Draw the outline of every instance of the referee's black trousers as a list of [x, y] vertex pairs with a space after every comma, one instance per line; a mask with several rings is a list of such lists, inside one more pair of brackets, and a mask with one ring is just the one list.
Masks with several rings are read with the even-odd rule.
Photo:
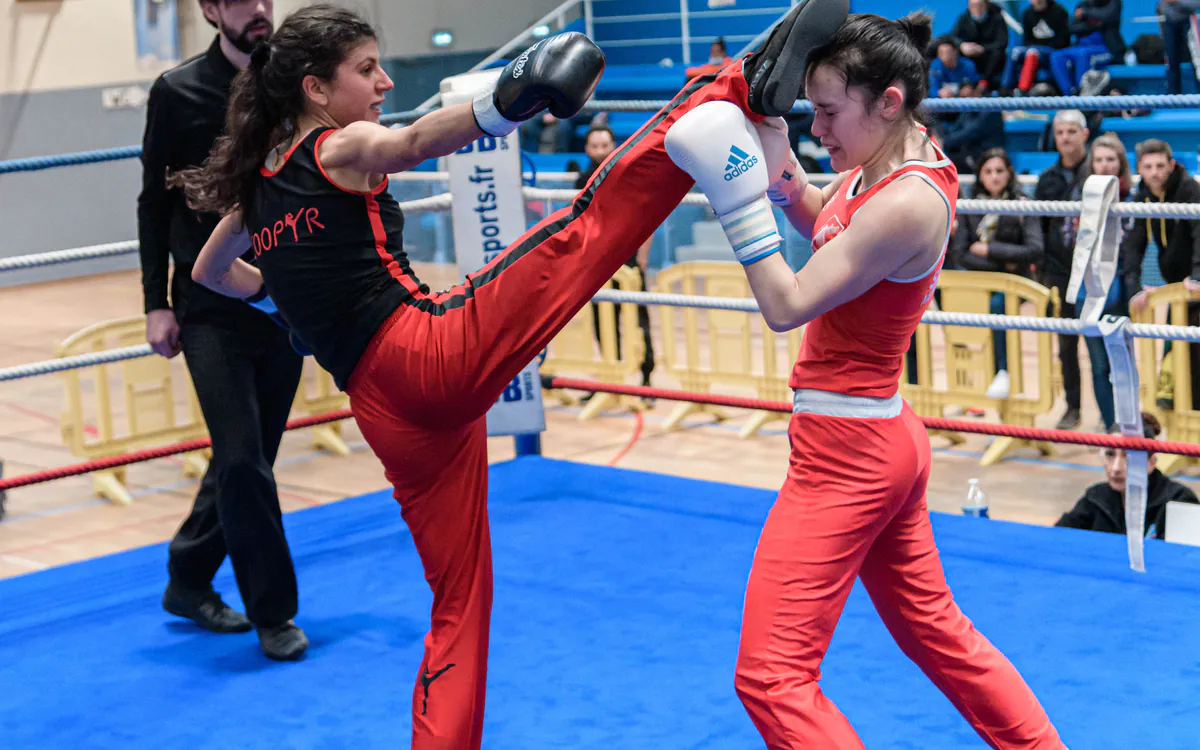
[[170, 543], [168, 569], [173, 584], [192, 590], [206, 590], [228, 554], [248, 617], [256, 627], [275, 627], [294, 617], [298, 607], [297, 583], [293, 563], [284, 531], [273, 466], [302, 371], [303, 359], [291, 349], [286, 332], [269, 322], [264, 326], [233, 326], [210, 324], [181, 324], [181, 346], [212, 441], [212, 459], [197, 494], [192, 511]]

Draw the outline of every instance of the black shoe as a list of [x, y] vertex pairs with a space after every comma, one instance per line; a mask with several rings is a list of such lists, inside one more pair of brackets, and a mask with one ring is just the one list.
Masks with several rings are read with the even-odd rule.
[[302, 630], [290, 620], [280, 626], [258, 629], [258, 635], [262, 649], [265, 655], [272, 659], [282, 661], [291, 661], [299, 659], [309, 645], [308, 639]]
[[749, 106], [752, 111], [765, 116], [781, 116], [790, 111], [800, 97], [807, 58], [810, 51], [828, 41], [847, 19], [849, 12], [849, 0], [801, 0], [775, 28], [761, 47], [744, 61], [743, 74], [749, 85]]
[[1070, 409], [1070, 407], [1056, 425], [1056, 429], [1063, 430], [1073, 430], [1079, 427], [1081, 420], [1080, 411], [1077, 409]]
[[164, 594], [162, 604], [165, 611], [173, 615], [191, 620], [204, 629], [217, 633], [237, 633], [248, 632], [253, 628], [247, 616], [230, 608], [212, 588], [201, 591], [188, 590], [169, 582]]

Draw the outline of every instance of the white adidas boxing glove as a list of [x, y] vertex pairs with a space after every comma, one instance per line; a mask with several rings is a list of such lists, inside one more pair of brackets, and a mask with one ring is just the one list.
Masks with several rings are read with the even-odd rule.
[[778, 252], [781, 243], [770, 202], [764, 196], [770, 182], [760, 140], [757, 132], [740, 108], [730, 102], [712, 101], [698, 106], [682, 116], [668, 131], [665, 138], [665, 149], [674, 163], [690, 175], [707, 198], [721, 223], [739, 261], [744, 265], [749, 265]]
[[786, 207], [801, 199], [809, 183], [809, 178], [799, 163], [795, 153], [791, 148], [786, 122], [780, 117], [772, 117], [754, 125], [763, 148], [770, 182], [766, 194], [771, 203], [777, 206]]

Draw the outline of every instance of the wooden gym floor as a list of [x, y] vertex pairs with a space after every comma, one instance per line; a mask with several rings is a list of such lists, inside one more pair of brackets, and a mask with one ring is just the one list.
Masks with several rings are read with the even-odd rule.
[[[135, 498], [131, 507], [117, 507], [93, 495], [91, 479], [85, 475], [9, 491], [6, 520], [0, 521], [0, 578], [168, 540], [189, 510], [199, 480], [183, 478], [181, 460], [168, 458], [130, 466], [126, 483]], [[772, 423], [752, 439], [740, 440], [737, 433], [745, 414], [733, 411], [730, 420], [720, 425], [703, 416], [670, 433], [660, 428], [672, 406], [662, 401], [639, 418], [632, 414], [609, 414], [584, 423], [576, 420], [580, 408], [549, 403], [542, 448], [548, 457], [773, 489], [778, 487], [786, 471], [788, 451], [783, 422]], [[978, 460], [987, 443], [976, 435], [955, 449], [935, 436], [934, 468], [929, 489], [930, 509], [958, 513], [970, 477], [980, 477], [994, 518], [1049, 525], [1075, 502], [1089, 484], [1104, 480], [1093, 449], [1064, 445], [1048, 461], [1025, 449], [995, 467], [981, 468]], [[6, 327], [0, 350], [0, 368], [52, 358], [56, 344], [85, 326], [100, 321], [140, 315], [142, 302], [138, 273], [132, 271], [5, 289], [0, 294], [0, 317]], [[310, 431], [300, 430], [285, 434], [275, 472], [285, 513], [385, 488], [382, 470], [351, 421], [344, 422], [344, 437], [353, 450], [349, 458], [325, 454], [309, 446]], [[54, 375], [0, 383], [0, 457], [6, 477], [79, 462], [63, 445], [58, 420], [64, 403], [60, 376]], [[417, 272], [437, 289], [457, 282], [453, 268], [418, 265]], [[514, 456], [511, 438], [490, 439], [490, 460], [500, 462]], [[1084, 369], [1084, 429], [1099, 422]], [[1062, 410], [1061, 404], [1037, 425], [1051, 428]], [[677, 385], [664, 378], [655, 383], [669, 388]]]

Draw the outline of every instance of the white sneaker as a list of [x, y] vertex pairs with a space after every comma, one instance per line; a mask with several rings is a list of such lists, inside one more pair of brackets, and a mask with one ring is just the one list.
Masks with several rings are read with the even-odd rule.
[[1010, 378], [1007, 370], [999, 370], [995, 376], [992, 382], [985, 393], [986, 397], [994, 399], [1007, 399], [1010, 393]]

